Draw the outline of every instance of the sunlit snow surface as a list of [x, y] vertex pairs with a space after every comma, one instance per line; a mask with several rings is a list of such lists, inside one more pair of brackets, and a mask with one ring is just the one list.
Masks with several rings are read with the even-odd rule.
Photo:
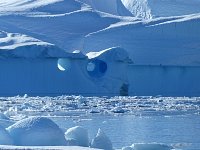
[[200, 145], [200, 126], [199, 128], [200, 120], [200, 97], [163, 97], [159, 96], [155, 97], [148, 96], [122, 97], [93, 97], [71, 96], [45, 97], [30, 97], [26, 95], [23, 97], [18, 96], [14, 97], [0, 97], [0, 110], [10, 118], [10, 124], [18, 120], [31, 116], [44, 116], [53, 119], [65, 132], [69, 127], [82, 126], [88, 130], [90, 139], [94, 138], [99, 128], [103, 129], [111, 140], [114, 148], [121, 148], [125, 146], [130, 146], [135, 143], [164, 143], [179, 149], [185, 150], [198, 149]]

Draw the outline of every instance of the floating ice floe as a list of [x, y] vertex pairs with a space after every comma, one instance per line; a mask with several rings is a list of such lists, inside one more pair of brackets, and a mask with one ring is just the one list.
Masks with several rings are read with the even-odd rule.
[[97, 108], [93, 108], [88, 112], [93, 113], [100, 113], [102, 111]]
[[68, 145], [75, 146], [79, 146], [88, 147], [89, 145], [88, 131], [82, 127], [78, 126], [70, 128], [65, 132], [65, 137], [67, 141]]
[[99, 129], [97, 134], [95, 138], [92, 140], [91, 145], [92, 148], [97, 148], [107, 150], [111, 150], [113, 149], [112, 144], [110, 140], [106, 135], [101, 129]]
[[125, 110], [121, 107], [116, 107], [111, 110], [111, 111], [115, 113], [125, 113]]
[[17, 122], [11, 126], [7, 128], [7, 129], [11, 136], [14, 141], [14, 144], [20, 146], [59, 146], [66, 145], [66, 141], [64, 135], [64, 134], [57, 124], [56, 124], [51, 120], [47, 118], [41, 117], [30, 117]]
[[172, 147], [164, 144], [154, 143], [139, 143], [135, 144], [130, 145], [132, 146], [123, 147], [122, 150], [171, 150], [174, 148]]

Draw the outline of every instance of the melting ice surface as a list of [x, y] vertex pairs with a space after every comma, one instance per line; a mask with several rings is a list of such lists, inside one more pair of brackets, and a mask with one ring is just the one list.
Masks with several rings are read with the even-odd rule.
[[[103, 130], [110, 139], [115, 149], [120, 149], [125, 146], [130, 146], [135, 143], [163, 143], [172, 146], [176, 149], [189, 150], [195, 150], [199, 149], [200, 143], [200, 98], [198, 97], [153, 97], [93, 97], [71, 96], [45, 97], [29, 97], [26, 95], [23, 97], [18, 96], [16, 97], [0, 98], [0, 110], [6, 114], [10, 119], [10, 121], [4, 117], [1, 119], [1, 123], [4, 122], [4, 127], [8, 126], [14, 122], [30, 116], [43, 116], [51, 118], [54, 121], [65, 131], [70, 128], [76, 126], [81, 126], [88, 129], [90, 140], [94, 138], [99, 128]], [[10, 123], [6, 123], [2, 120], [6, 120]]]

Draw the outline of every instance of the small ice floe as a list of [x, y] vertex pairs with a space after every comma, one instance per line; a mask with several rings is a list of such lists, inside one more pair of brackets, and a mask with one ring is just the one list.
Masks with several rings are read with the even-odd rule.
[[80, 146], [87, 147], [89, 146], [89, 142], [88, 131], [82, 127], [78, 126], [74, 126], [76, 127], [69, 128], [65, 133], [65, 137], [67, 141], [68, 145], [73, 146]]
[[116, 107], [112, 109], [111, 112], [116, 113], [125, 113], [125, 110], [121, 107]]
[[7, 129], [13, 140], [15, 145], [20, 146], [57, 146], [66, 145], [66, 141], [64, 135], [64, 134], [57, 124], [56, 124], [50, 119], [42, 117], [30, 117], [17, 122], [11, 126], [7, 128]]
[[92, 148], [97, 148], [107, 150], [111, 150], [113, 149], [112, 144], [110, 140], [106, 135], [101, 129], [99, 129], [97, 134], [95, 138], [92, 140], [91, 145]]
[[93, 107], [95, 108], [93, 108], [88, 112], [91, 113], [100, 113], [101, 111], [97, 108]]
[[127, 147], [123, 147], [122, 150], [133, 150], [133, 148], [129, 146], [125, 146]]
[[7, 130], [4, 129], [4, 127], [0, 126], [0, 145], [12, 145], [13, 143], [13, 141]]
[[136, 144], [132, 144], [131, 146], [123, 147], [122, 150], [174, 150], [173, 147], [163, 144], [155, 143], [138, 143]]

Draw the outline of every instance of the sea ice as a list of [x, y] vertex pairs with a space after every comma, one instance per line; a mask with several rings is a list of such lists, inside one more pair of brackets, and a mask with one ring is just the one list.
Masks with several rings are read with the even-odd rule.
[[64, 134], [57, 124], [56, 124], [51, 120], [47, 118], [41, 117], [30, 117], [17, 122], [11, 126], [7, 128], [7, 129], [11, 136], [14, 141], [15, 146], [16, 145], [23, 146], [59, 146], [66, 145], [66, 141], [64, 135]]

